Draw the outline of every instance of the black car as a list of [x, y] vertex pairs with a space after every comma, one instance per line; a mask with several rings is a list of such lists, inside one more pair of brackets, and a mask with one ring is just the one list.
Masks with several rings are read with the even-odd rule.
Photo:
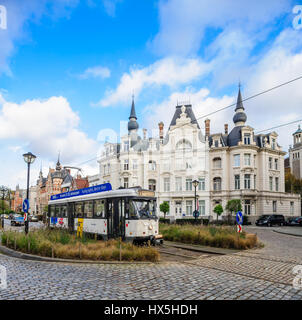
[[286, 224], [288, 226], [302, 226], [302, 217], [294, 217], [296, 218], [292, 218], [288, 219], [288, 220]]
[[256, 221], [256, 225], [259, 226], [268, 226], [268, 227], [276, 225], [282, 226], [285, 225], [285, 219], [283, 215], [263, 215]]

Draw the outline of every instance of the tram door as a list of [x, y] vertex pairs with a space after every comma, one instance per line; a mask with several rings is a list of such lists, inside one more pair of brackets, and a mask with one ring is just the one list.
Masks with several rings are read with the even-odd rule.
[[108, 238], [116, 238], [120, 237], [124, 238], [125, 232], [125, 228], [124, 223], [125, 225], [124, 216], [125, 200], [121, 199], [107, 199], [107, 206], [108, 228]]
[[74, 230], [74, 209], [73, 211], [74, 206], [73, 203], [68, 203], [67, 206], [68, 225], [68, 230], [71, 232], [75, 231]]

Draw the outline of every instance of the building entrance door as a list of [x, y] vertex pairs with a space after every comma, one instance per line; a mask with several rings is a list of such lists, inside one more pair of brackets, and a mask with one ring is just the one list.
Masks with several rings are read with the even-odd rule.
[[175, 216], [177, 217], [181, 217], [182, 215], [182, 205], [181, 201], [176, 201], [175, 204]]

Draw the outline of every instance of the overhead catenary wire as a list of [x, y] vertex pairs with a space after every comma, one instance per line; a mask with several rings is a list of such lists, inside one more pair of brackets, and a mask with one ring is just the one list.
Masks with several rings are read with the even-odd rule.
[[[242, 102], [248, 101], [255, 98], [265, 94], [282, 87], [302, 79], [302, 76], [300, 76], [295, 78], [265, 90], [258, 93], [250, 96], [246, 98], [242, 99]], [[196, 122], [201, 119], [206, 118], [219, 112], [223, 111], [232, 107], [236, 106], [237, 102], [231, 104], [204, 115], [199, 117], [195, 120]], [[266, 129], [256, 132], [256, 134], [275, 129], [292, 124], [296, 123], [301, 121], [302, 120], [297, 120], [284, 124], [282, 124], [272, 128]], [[77, 165], [78, 166], [85, 164], [98, 159], [98, 156], [93, 158], [85, 161]], [[179, 127], [186, 125], [187, 124], [184, 124]]]
[[[250, 96], [244, 99], [242, 99], [242, 103], [243, 102], [253, 99], [257, 97], [265, 94], [282, 87], [286, 85], [290, 84], [294, 82], [302, 79], [302, 75], [298, 77], [280, 84], [265, 90], [256, 94]], [[225, 110], [235, 106], [237, 105], [237, 102], [234, 102], [234, 103], [218, 109], [214, 111], [199, 117], [195, 120], [197, 124], [197, 121], [208, 117], [217, 113]], [[182, 124], [184, 125], [178, 126], [180, 127], [185, 125], [187, 124]], [[194, 123], [194, 121], [191, 122]]]

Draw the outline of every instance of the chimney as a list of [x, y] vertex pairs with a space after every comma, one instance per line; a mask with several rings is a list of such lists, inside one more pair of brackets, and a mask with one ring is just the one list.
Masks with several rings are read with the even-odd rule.
[[147, 129], [143, 129], [143, 137], [145, 141], [146, 139], [147, 133]]
[[228, 132], [228, 124], [225, 124], [224, 127], [225, 133], [227, 136]]
[[210, 136], [210, 119], [206, 119], [205, 122], [205, 134], [206, 136]]
[[164, 134], [164, 124], [165, 123], [161, 122], [158, 124], [159, 128], [159, 134], [160, 140], [163, 140]]

